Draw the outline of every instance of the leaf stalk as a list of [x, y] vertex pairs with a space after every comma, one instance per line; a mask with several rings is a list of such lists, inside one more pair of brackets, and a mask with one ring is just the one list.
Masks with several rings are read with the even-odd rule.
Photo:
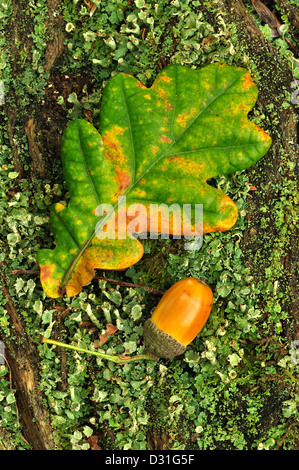
[[92, 355], [94, 355], [103, 359], [109, 360], [115, 363], [120, 364], [124, 364], [129, 363], [135, 361], [148, 360], [156, 362], [159, 360], [155, 357], [147, 354], [133, 356], [117, 355], [110, 355], [106, 353], [97, 351], [93, 351], [88, 349], [57, 341], [49, 338], [41, 337], [41, 341], [44, 343], [51, 344], [55, 346], [61, 347]]

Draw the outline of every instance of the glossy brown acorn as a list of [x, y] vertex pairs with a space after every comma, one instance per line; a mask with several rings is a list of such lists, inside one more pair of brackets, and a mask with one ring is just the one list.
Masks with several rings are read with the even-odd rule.
[[153, 313], [152, 317], [145, 322], [144, 327], [144, 338], [147, 352], [155, 356], [170, 359], [185, 352], [187, 345], [191, 343], [201, 330], [205, 324], [209, 316], [211, 310], [213, 299], [213, 293], [209, 286], [203, 282], [191, 277], [179, 281], [170, 288], [163, 296]]

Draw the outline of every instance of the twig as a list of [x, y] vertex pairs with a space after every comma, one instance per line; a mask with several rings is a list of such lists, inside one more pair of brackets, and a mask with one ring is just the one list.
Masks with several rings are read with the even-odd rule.
[[[110, 282], [111, 284], [115, 284], [122, 287], [134, 287], [137, 289], [144, 289], [151, 293], [152, 294], [157, 295], [161, 295], [165, 294], [165, 292], [152, 288], [154, 287], [145, 286], [141, 284], [136, 284], [133, 282], [120, 281], [116, 279], [112, 279], [108, 277], [102, 276], [95, 276], [94, 279]], [[39, 270], [31, 269], [13, 269], [10, 273], [16, 276], [20, 274], [34, 274], [38, 275], [40, 272]]]
[[12, 275], [27, 274], [33, 274], [37, 275], [41, 272], [38, 270], [32, 270], [18, 269], [14, 269], [16, 270], [12, 270], [11, 273]]
[[278, 442], [275, 448], [275, 450], [277, 450], [285, 444], [286, 439], [290, 433], [292, 428], [295, 426], [296, 426], [296, 422], [292, 422], [288, 427], [286, 432], [280, 441], [281, 442]]
[[94, 279], [107, 281], [107, 282], [115, 284], [123, 287], [127, 287], [142, 288], [153, 294], [158, 295], [163, 295], [165, 292], [158, 290], [155, 289], [151, 287], [142, 285], [143, 284], [129, 283], [131, 282], [122, 281], [104, 277], [105, 276], [95, 276]]
[[[155, 295], [162, 295], [166, 292], [158, 290], [148, 286], [145, 286], [141, 284], [132, 283], [113, 279], [102, 276], [95, 276], [94, 279], [99, 280], [103, 280], [108, 282], [114, 284], [124, 287], [142, 288]], [[13, 275], [28, 274], [32, 274], [37, 275], [41, 272], [38, 270], [30, 270], [20, 269], [16, 269], [11, 271], [11, 274]]]

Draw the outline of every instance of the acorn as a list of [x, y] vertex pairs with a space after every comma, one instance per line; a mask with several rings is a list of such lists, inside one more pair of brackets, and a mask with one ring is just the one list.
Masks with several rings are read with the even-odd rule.
[[213, 294], [211, 288], [202, 281], [189, 277], [176, 283], [164, 294], [153, 313], [151, 318], [147, 319], [144, 325], [144, 340], [146, 348], [148, 354], [165, 359], [172, 359], [176, 356], [183, 354], [186, 350], [186, 348], [195, 338], [204, 326], [209, 316], [212, 307], [213, 299]]

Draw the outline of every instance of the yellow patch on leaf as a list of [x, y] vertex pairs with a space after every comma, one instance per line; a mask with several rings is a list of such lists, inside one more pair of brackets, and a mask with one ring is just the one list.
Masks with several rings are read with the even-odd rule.
[[246, 73], [242, 78], [242, 86], [243, 90], [247, 90], [253, 86], [255, 86], [253, 82], [249, 73]]
[[59, 288], [60, 288], [60, 280], [56, 280], [53, 274], [55, 271], [55, 265], [40, 265], [40, 279], [43, 286], [43, 288], [46, 294], [47, 295], [52, 298], [57, 298], [61, 296]]
[[55, 206], [55, 211], [58, 213], [66, 209], [66, 206], [60, 203], [57, 203]]
[[187, 113], [179, 114], [177, 117], [177, 123], [184, 127], [185, 127], [188, 122], [198, 113], [198, 109], [197, 108], [193, 108]]
[[181, 172], [193, 175], [195, 174], [199, 174], [203, 171], [203, 167], [204, 163], [202, 162], [196, 162], [188, 160], [180, 156], [171, 156], [166, 159], [164, 163], [176, 166], [179, 166]]
[[168, 82], [172, 81], [172, 78], [167, 76], [168, 75], [162, 75], [158, 78], [160, 78], [160, 80], [164, 81], [168, 83]]
[[122, 190], [128, 188], [130, 185], [131, 177], [129, 173], [125, 171], [118, 167], [116, 167], [116, 179], [118, 182], [120, 190]]
[[122, 147], [118, 138], [118, 136], [123, 134], [125, 131], [125, 129], [118, 126], [114, 126], [111, 130], [104, 133], [102, 137], [105, 153], [105, 157], [110, 160], [115, 161], [125, 161], [126, 159], [122, 150]]

